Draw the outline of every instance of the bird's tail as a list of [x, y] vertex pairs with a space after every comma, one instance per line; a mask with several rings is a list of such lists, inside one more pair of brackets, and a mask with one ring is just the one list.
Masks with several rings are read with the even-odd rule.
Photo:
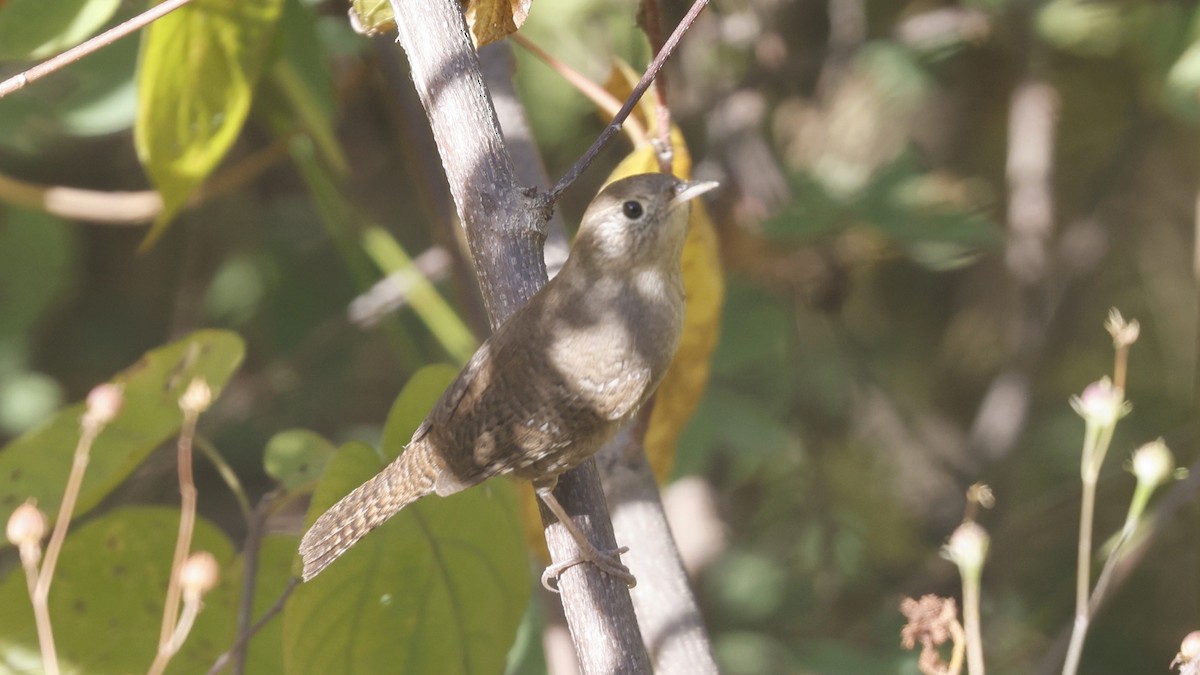
[[436, 479], [441, 472], [441, 465], [425, 442], [414, 443], [378, 474], [348, 494], [319, 517], [304, 536], [300, 545], [300, 553], [303, 559], [303, 580], [308, 581], [317, 575], [361, 538], [394, 515], [405, 506], [433, 492]]

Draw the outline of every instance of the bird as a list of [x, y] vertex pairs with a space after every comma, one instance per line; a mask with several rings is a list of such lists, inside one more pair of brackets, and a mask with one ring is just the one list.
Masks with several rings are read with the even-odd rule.
[[569, 566], [586, 560], [632, 585], [636, 581], [617, 557], [628, 548], [601, 552], [579, 531], [552, 493], [559, 475], [587, 460], [639, 411], [661, 381], [678, 347], [685, 309], [681, 257], [689, 222], [691, 200], [718, 186], [714, 181], [686, 181], [665, 173], [644, 173], [620, 179], [603, 188], [586, 209], [567, 260], [560, 272], [491, 334], [435, 404], [397, 459], [320, 515], [300, 541], [303, 581], [311, 580], [369, 532], [418, 499], [429, 495], [448, 496], [501, 474], [532, 481], [536, 494], [573, 536], [580, 552], [577, 558], [548, 568], [542, 579], [546, 586]]

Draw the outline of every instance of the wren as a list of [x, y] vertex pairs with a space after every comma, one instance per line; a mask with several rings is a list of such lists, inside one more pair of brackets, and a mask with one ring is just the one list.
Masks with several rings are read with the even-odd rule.
[[391, 464], [322, 514], [300, 541], [304, 581], [312, 579], [362, 537], [414, 501], [430, 494], [448, 496], [502, 473], [532, 481], [538, 496], [569, 530], [580, 549], [580, 558], [548, 568], [543, 584], [573, 564], [588, 561], [632, 584], [635, 580], [613, 554], [599, 551], [584, 537], [551, 493], [560, 474], [590, 458], [649, 398], [665, 374], [678, 345], [684, 314], [681, 256], [690, 216], [690, 200], [717, 186], [712, 182], [687, 182], [666, 174], [643, 174], [621, 179], [604, 188], [587, 207], [569, 256], [560, 273], [511, 316], [483, 343], [415, 432], [408, 446]]

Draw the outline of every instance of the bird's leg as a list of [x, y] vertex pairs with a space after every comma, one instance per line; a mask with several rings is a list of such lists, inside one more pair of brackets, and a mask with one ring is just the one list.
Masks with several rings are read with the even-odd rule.
[[589, 561], [604, 572], [624, 581], [630, 589], [636, 585], [636, 579], [625, 565], [620, 562], [619, 555], [628, 551], [628, 547], [623, 546], [613, 551], [601, 551], [592, 544], [575, 524], [553, 494], [553, 490], [557, 482], [557, 478], [534, 484], [536, 494], [568, 531], [578, 546], [578, 554], [572, 559], [550, 565], [542, 574], [542, 584], [547, 590], [558, 592], [556, 581], [569, 567]]

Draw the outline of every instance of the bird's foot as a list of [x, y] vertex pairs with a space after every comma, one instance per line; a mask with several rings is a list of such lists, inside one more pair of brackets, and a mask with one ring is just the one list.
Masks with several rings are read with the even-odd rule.
[[569, 560], [550, 565], [544, 571], [541, 577], [542, 585], [548, 590], [555, 593], [559, 593], [558, 580], [565, 571], [571, 567], [584, 563], [592, 563], [605, 573], [624, 581], [628, 588], [633, 588], [636, 584], [636, 579], [630, 571], [619, 559], [619, 555], [629, 551], [628, 546], [623, 546], [614, 551], [601, 551], [590, 545], [588, 550], [582, 551], [579, 555]]

